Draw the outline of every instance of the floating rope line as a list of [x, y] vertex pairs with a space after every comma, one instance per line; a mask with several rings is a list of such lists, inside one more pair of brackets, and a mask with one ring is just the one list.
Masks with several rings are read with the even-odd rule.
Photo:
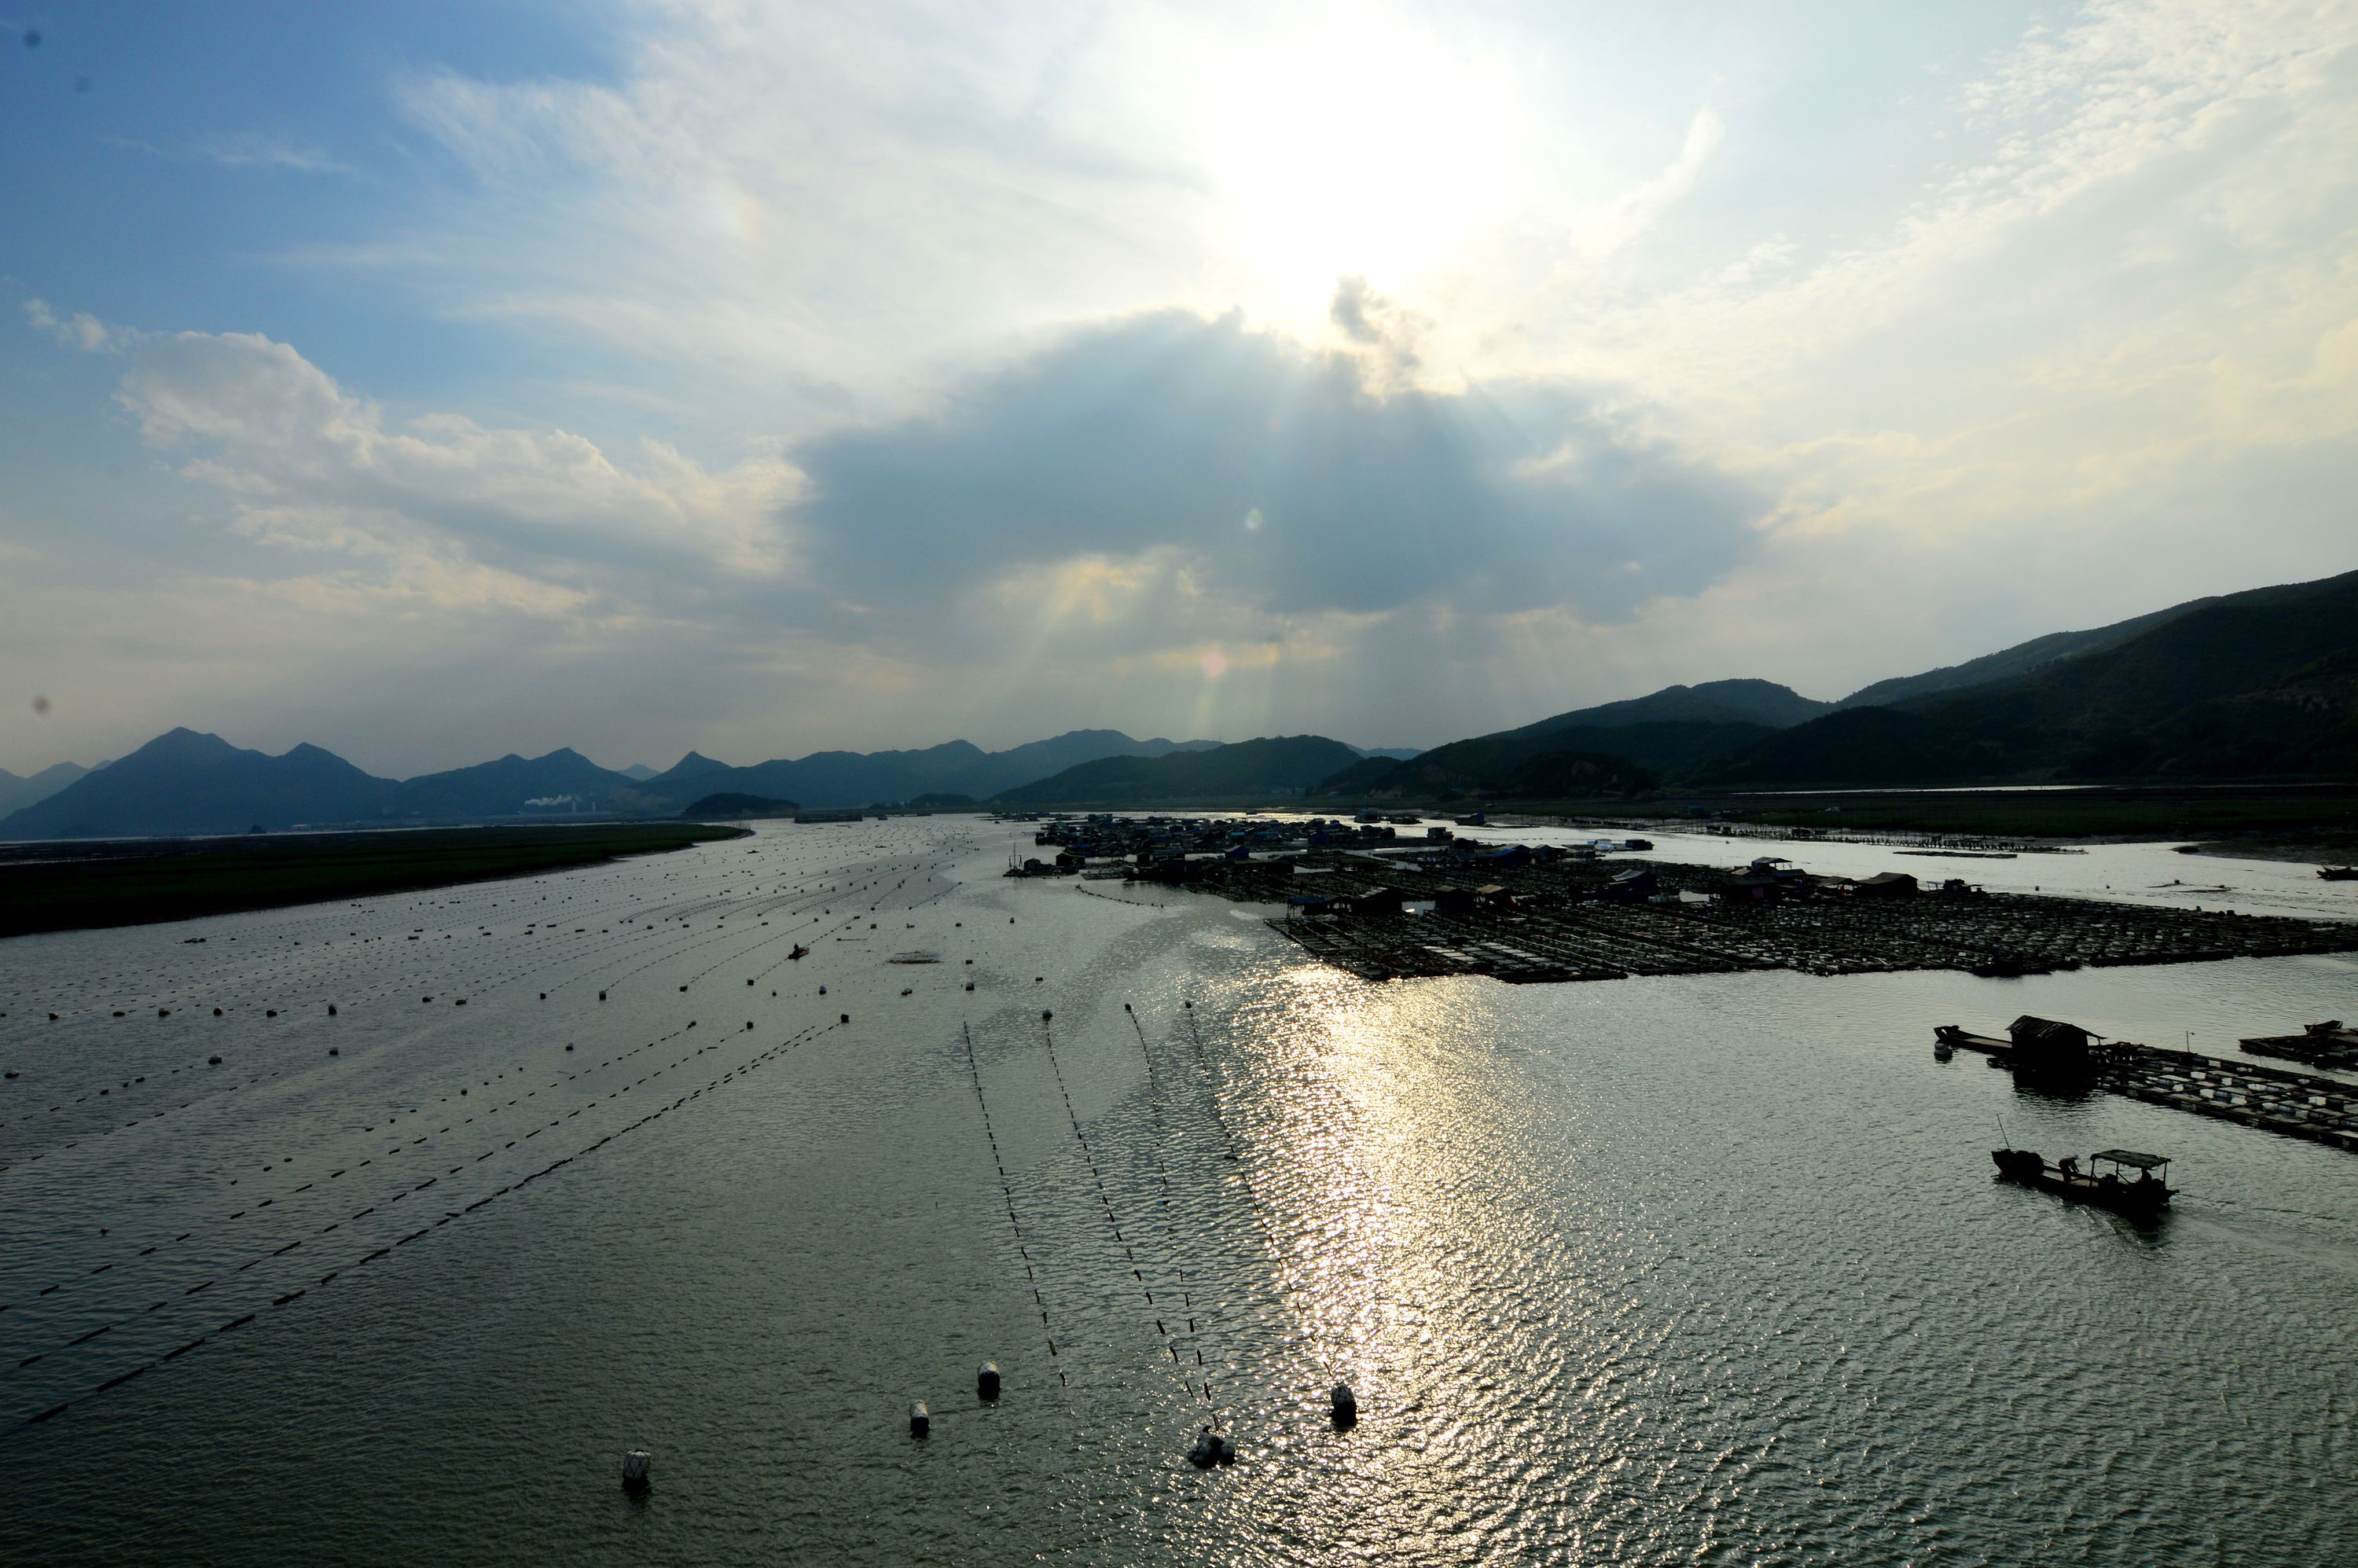
[[1187, 1003], [1184, 1011], [1196, 1062], [1211, 1108], [1227, 1143], [1228, 1158], [1235, 1162], [1257, 1230], [1265, 1243], [1278, 1286], [1300, 1325], [1305, 1347], [1324, 1376], [1332, 1377], [1335, 1364], [1318, 1345], [1306, 1293], [1292, 1281], [1284, 1252], [1279, 1245], [1261, 1202], [1218, 1102], [1217, 1087], [1203, 1047], [1192, 1003]]
[[[321, 1275], [314, 1284], [280, 1295], [266, 1307], [231, 1320], [215, 1330], [103, 1382], [78, 1399], [86, 1400], [128, 1382], [160, 1365], [197, 1348], [211, 1338], [254, 1322], [261, 1311], [287, 1305], [362, 1267], [388, 1256], [395, 1250], [478, 1210], [498, 1199], [546, 1177], [716, 1088], [735, 1081], [798, 1046], [843, 1026], [838, 1023], [814, 1027], [786, 1039], [746, 1063], [718, 1076], [696, 1091], [686, 1094], [557, 1160], [458, 1210], [447, 1212], [429, 1226], [414, 1230], [398, 1240], [377, 1248], [352, 1262]], [[19, 1422], [17, 1429], [40, 1425], [66, 1412], [76, 1401], [67, 1400]], [[124, 1320], [110, 1325], [81, 1336], [76, 1343], [94, 1339]], [[198, 1294], [216, 1281], [209, 1280], [183, 1292], [183, 1300]], [[168, 1301], [149, 1309], [150, 1313], [171, 1303]], [[376, 1211], [376, 1206], [361, 1211], [362, 1216]], [[390, 1200], [397, 1203], [406, 1192]]]
[[990, 1116], [969, 1027], [962, 1022], [961, 1033], [984, 1129], [1001, 1186], [1003, 1203], [1040, 1314], [1044, 1336], [1062, 1387], [1070, 1387], [1053, 1334], [1053, 1326], [1040, 1292], [1026, 1239], [1012, 1200], [1011, 1182], [1006, 1171]]
[[[1122, 1232], [1119, 1218], [1109, 1200], [1095, 1154], [1076, 1118], [1054, 1044], [1051, 1013], [1044, 1011], [1041, 1019], [1044, 1039], [1052, 1070], [1075, 1137], [1092, 1176], [1095, 1192], [1115, 1241], [1121, 1246], [1150, 1311], [1156, 1305], [1152, 1289], [1145, 1284], [1131, 1245]], [[1184, 1388], [1191, 1394], [1198, 1393], [1213, 1416], [1213, 1426], [1218, 1426], [1217, 1411], [1206, 1380], [1199, 1382], [1189, 1378], [1175, 1338], [1162, 1317], [1155, 1318], [1156, 1326]], [[1195, 1368], [1200, 1371], [1205, 1366], [1200, 1348], [1195, 1348]], [[1195, 1326], [1191, 1316], [1188, 1320], [1192, 1336]]]

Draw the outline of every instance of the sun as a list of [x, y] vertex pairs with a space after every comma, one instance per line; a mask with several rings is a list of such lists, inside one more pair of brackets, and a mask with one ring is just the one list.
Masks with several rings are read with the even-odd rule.
[[1517, 158], [1510, 77], [1503, 64], [1471, 58], [1424, 30], [1356, 9], [1331, 13], [1322, 23], [1293, 23], [1251, 48], [1225, 75], [1209, 112], [1208, 145], [1227, 246], [1293, 309], [1323, 308], [1338, 277], [1363, 276], [1380, 287], [1400, 288], [1450, 259], [1502, 214]]

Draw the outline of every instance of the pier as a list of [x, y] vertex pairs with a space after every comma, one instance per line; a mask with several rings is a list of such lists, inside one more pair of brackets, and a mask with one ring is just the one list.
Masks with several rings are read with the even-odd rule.
[[[2358, 1084], [2254, 1064], [2115, 1041], [2092, 1046], [2083, 1080], [2089, 1086], [2157, 1104], [2358, 1152]], [[2017, 1049], [2008, 1040], [1945, 1027], [1935, 1034], [1943, 1044], [1984, 1054], [2000, 1065], [2017, 1065]]]

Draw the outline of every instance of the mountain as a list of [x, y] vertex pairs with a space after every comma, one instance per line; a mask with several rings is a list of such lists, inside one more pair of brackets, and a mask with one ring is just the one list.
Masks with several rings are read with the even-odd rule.
[[104, 768], [90, 773], [56, 793], [0, 820], [0, 838], [26, 839], [240, 833], [254, 826], [274, 828], [379, 821], [398, 785], [366, 773], [318, 747], [300, 744], [278, 758], [233, 747], [220, 737], [181, 728], [159, 737]]
[[1718, 787], [1890, 787], [2026, 782], [2358, 778], [2358, 571], [2320, 581], [2255, 590], [2177, 607], [2119, 643], [2050, 660], [2031, 673], [1884, 706], [1848, 708], [1758, 740], [1691, 773], [1690, 783]]
[[1156, 757], [1217, 747], [1212, 741], [1136, 740], [1118, 730], [1077, 730], [991, 753], [961, 740], [921, 750], [874, 752], [825, 752], [795, 760], [779, 760], [735, 768], [691, 752], [671, 770], [646, 781], [643, 786], [651, 796], [683, 801], [719, 791], [801, 801], [810, 809], [832, 809], [910, 799], [921, 795], [964, 795], [985, 799], [1015, 785], [1052, 775], [1081, 763], [1112, 756]]
[[1617, 701], [1560, 714], [1515, 730], [1498, 732], [1494, 738], [1531, 737], [1579, 729], [1610, 729], [1642, 723], [1744, 723], [1776, 729], [1804, 722], [1832, 710], [1834, 705], [1802, 697], [1787, 687], [1761, 679], [1741, 678], [1704, 683], [1693, 687], [1673, 685], [1641, 697]]
[[1132, 805], [1194, 800], [1228, 800], [1299, 795], [1338, 770], [1364, 762], [1350, 746], [1321, 736], [1263, 738], [1200, 751], [1175, 751], [1158, 757], [1112, 756], [1085, 762], [1038, 781], [1007, 789], [994, 798], [994, 805]]
[[1982, 657], [1911, 676], [1886, 678], [1860, 689], [1833, 705], [1838, 708], [1895, 706], [1917, 698], [2025, 675], [2082, 654], [2115, 646], [2195, 609], [2221, 601], [2216, 596], [2186, 602], [2091, 631], [2050, 633]]
[[650, 799], [636, 780], [598, 766], [570, 749], [562, 749], [533, 760], [511, 754], [492, 762], [410, 779], [396, 787], [385, 813], [397, 819], [449, 822], [503, 817], [642, 811], [653, 808]]
[[617, 771], [623, 776], [635, 782], [645, 782], [657, 776], [657, 770], [643, 763], [634, 763]]
[[1449, 743], [1397, 764], [1371, 757], [1321, 782], [1314, 793], [1325, 796], [1374, 801], [1437, 799], [1445, 796], [1480, 795], [1501, 798], [1565, 798], [1600, 791], [1582, 790], [1552, 797], [1529, 795], [1523, 787], [1549, 775], [1543, 772], [1521, 773], [1545, 758], [1561, 756], [1613, 762], [1612, 777], [1625, 781], [1682, 773], [1779, 731], [1761, 724], [1732, 720], [1690, 719], [1575, 726], [1554, 730], [1537, 727]]
[[[568, 816], [579, 815], [666, 816], [719, 793], [834, 808], [916, 798], [980, 797], [1111, 754], [1158, 757], [1214, 749], [1217, 741], [1136, 741], [1117, 730], [1079, 730], [991, 754], [962, 741], [918, 751], [823, 753], [740, 768], [690, 752], [666, 772], [605, 770], [570, 749], [530, 759], [516, 755], [397, 783], [372, 777], [319, 748], [302, 745], [278, 759], [234, 748], [216, 737], [177, 729], [114, 764], [83, 774], [67, 763], [36, 777], [64, 781], [53, 794], [0, 816], [0, 839], [243, 832], [249, 827], [343, 826]], [[0, 784], [20, 789], [34, 783], [5, 775]]]
[[0, 817], [53, 795], [92, 771], [70, 762], [59, 762], [41, 770], [29, 777], [21, 777], [0, 769]]

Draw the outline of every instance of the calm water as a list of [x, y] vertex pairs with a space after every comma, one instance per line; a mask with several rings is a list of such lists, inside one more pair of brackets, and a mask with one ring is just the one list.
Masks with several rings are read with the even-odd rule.
[[[2358, 962], [2302, 958], [2035, 978], [1725, 976], [1521, 989], [1473, 979], [1369, 985], [1304, 963], [1249, 911], [1210, 899], [1000, 881], [1006, 830], [941, 820], [765, 829], [753, 840], [536, 881], [1, 946], [0, 1254], [0, 1445], [12, 1484], [0, 1549], [6, 1563], [1426, 1562], [2318, 1563], [2358, 1560], [2351, 1414], [2358, 1400], [2358, 1158], [2123, 1099], [2032, 1097], [1974, 1059], [1933, 1063], [1930, 1027], [2047, 1011], [2113, 1034], [2228, 1049], [2234, 1036], [2358, 1011]], [[1955, 867], [1976, 881], [2358, 915], [2304, 871], [2130, 848]], [[2057, 1154], [2124, 1143], [2178, 1156], [2179, 1212], [2149, 1232], [1989, 1180], [1998, 1117], [2017, 1141]], [[1213, 1413], [1239, 1437], [1242, 1463], [1201, 1475], [1181, 1455]], [[619, 1491], [618, 1450], [655, 1452], [652, 1496]], [[1332, 1431], [1325, 1390], [1341, 1377], [1359, 1391], [1358, 1427]], [[1006, 1373], [995, 1407], [972, 1392], [985, 1357]], [[1924, 873], [1952, 863], [1814, 848]], [[931, 1402], [931, 1439], [905, 1435], [909, 1399]]]

